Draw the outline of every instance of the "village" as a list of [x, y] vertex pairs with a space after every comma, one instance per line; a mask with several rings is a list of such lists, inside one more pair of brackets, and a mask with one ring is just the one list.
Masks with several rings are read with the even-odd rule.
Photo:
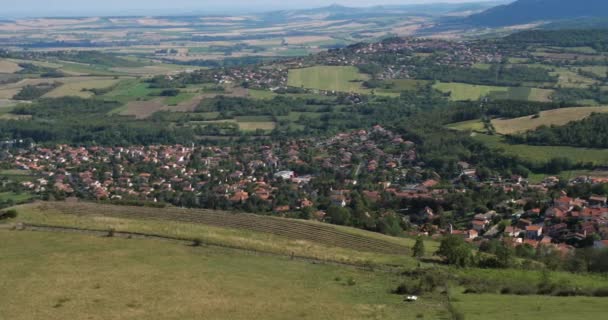
[[[608, 206], [606, 197], [590, 194], [585, 198], [574, 198], [562, 191], [553, 199], [560, 178], [550, 176], [540, 183], [532, 184], [521, 176], [481, 178], [476, 168], [465, 162], [458, 162], [458, 173], [454, 179], [442, 178], [417, 159], [416, 144], [380, 126], [369, 129], [342, 133], [326, 139], [301, 139], [287, 142], [238, 147], [165, 145], [120, 147], [74, 147], [62, 144], [52, 148], [35, 146], [16, 148], [3, 152], [3, 159], [17, 169], [33, 173], [35, 180], [22, 182], [20, 186], [35, 194], [57, 200], [72, 197], [101, 201], [142, 201], [190, 207], [216, 208], [303, 218], [342, 224], [330, 213], [339, 208], [351, 210], [354, 220], [397, 218], [400, 226], [412, 235], [437, 237], [446, 234], [460, 235], [472, 244], [481, 245], [484, 239], [499, 238], [513, 246], [525, 245], [534, 248], [544, 245], [554, 246], [564, 253], [581, 246], [608, 247]], [[469, 195], [479, 188], [488, 188], [502, 194], [506, 200], [492, 210], [469, 212], [446, 222], [442, 207], [450, 207], [447, 198], [455, 194]], [[570, 185], [606, 183], [608, 179], [599, 177], [578, 177], [566, 182]], [[531, 193], [545, 197], [540, 205], [529, 198]], [[355, 216], [361, 210], [363, 217]]]

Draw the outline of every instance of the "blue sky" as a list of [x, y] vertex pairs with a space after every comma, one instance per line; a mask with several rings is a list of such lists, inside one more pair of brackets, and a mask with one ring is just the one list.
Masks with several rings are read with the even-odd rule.
[[422, 0], [381, 0], [377, 1], [363, 0], [233, 0], [219, 1], [215, 0], [0, 0], [0, 4], [4, 4], [0, 16], [29, 16], [82, 15], [115, 15], [160, 14], [164, 13], [168, 14], [192, 12], [232, 12], [265, 11], [292, 8], [309, 8], [329, 5], [334, 3], [351, 6], [366, 6], [388, 4], [404, 4], [442, 2], [447, 3], [490, 1], [488, 0], [438, 0], [434, 1]]

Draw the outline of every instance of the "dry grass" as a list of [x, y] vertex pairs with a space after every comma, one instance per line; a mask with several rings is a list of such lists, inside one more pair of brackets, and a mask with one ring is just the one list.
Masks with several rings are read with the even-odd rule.
[[529, 116], [511, 119], [495, 119], [491, 121], [497, 132], [503, 134], [509, 134], [533, 130], [543, 125], [549, 126], [554, 125], [564, 125], [572, 121], [576, 121], [584, 119], [588, 117], [593, 113], [601, 113], [608, 112], [608, 107], [579, 107], [577, 108], [567, 108], [551, 110], [540, 112], [540, 117]]
[[295, 36], [293, 37], [286, 37], [285, 40], [286, 40], [288, 44], [297, 45], [316, 42], [328, 41], [332, 40], [332, 38], [328, 36]]
[[276, 127], [276, 123], [271, 121], [265, 121], [263, 122], [238, 122], [239, 129], [243, 131], [257, 131], [255, 130], [271, 131], [275, 129]]
[[0, 73], [14, 73], [22, 69], [17, 63], [7, 60], [2, 59], [1, 61], [0, 59]]

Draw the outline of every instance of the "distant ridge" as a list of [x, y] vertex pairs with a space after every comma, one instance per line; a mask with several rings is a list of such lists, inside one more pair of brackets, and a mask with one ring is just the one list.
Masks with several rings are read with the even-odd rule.
[[510, 4], [498, 6], [468, 17], [467, 22], [474, 25], [491, 27], [495, 27], [526, 24], [539, 21], [551, 21], [581, 18], [597, 18], [608, 17], [608, 0], [519, 0]]

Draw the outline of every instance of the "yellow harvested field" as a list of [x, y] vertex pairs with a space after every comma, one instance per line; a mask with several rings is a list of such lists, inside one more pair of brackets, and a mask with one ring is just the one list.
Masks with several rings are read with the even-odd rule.
[[0, 73], [14, 73], [22, 69], [17, 63], [7, 60], [2, 59], [1, 61], [0, 59]]
[[286, 37], [285, 39], [288, 44], [293, 44], [295, 45], [300, 44], [304, 44], [314, 42], [328, 41], [333, 39], [332, 38], [328, 36], [295, 36], [293, 37]]
[[66, 83], [46, 94], [44, 97], [49, 98], [54, 98], [68, 96], [76, 96], [86, 98], [93, 96], [93, 93], [89, 91], [86, 91], [86, 89], [102, 89], [110, 87], [118, 83], [120, 81], [117, 79], [97, 79], [93, 80], [74, 82]]
[[239, 129], [243, 131], [257, 131], [255, 130], [271, 131], [275, 129], [276, 127], [276, 123], [271, 121], [265, 121], [263, 122], [238, 122]]
[[491, 121], [497, 132], [501, 134], [510, 134], [529, 131], [544, 125], [548, 126], [555, 125], [557, 126], [564, 125], [570, 122], [584, 119], [588, 117], [593, 113], [603, 113], [608, 112], [608, 107], [578, 107], [576, 108], [569, 108], [557, 109], [540, 112], [539, 117], [529, 116], [511, 119], [495, 119]]
[[21, 89], [19, 88], [10, 88], [8, 89], [0, 89], [0, 99], [10, 100], [11, 99], [17, 94], [19, 93]]

